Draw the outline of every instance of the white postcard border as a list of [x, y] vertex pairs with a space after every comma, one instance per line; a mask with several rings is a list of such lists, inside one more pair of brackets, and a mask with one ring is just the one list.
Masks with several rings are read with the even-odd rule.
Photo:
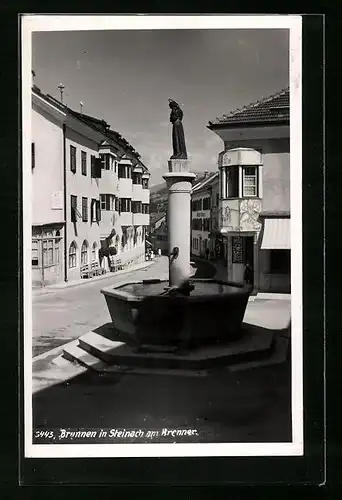
[[[303, 435], [303, 357], [302, 280], [302, 118], [301, 114], [302, 100], [301, 78], [302, 66], [302, 18], [298, 15], [264, 15], [242, 16], [237, 15], [175, 16], [133, 15], [129, 16], [59, 15], [23, 15], [22, 20], [22, 137], [23, 178], [22, 194], [23, 204], [23, 255], [24, 355], [24, 446], [26, 458], [103, 457], [132, 457], [249, 456], [299, 456], [304, 454]], [[31, 200], [32, 196], [30, 139], [31, 135], [31, 87], [32, 31], [57, 31], [162, 29], [290, 29], [290, 179], [291, 213], [291, 302], [292, 400], [292, 417], [293, 439], [292, 443], [238, 443], [114, 444], [38, 445], [32, 443], [32, 297], [31, 254]]]

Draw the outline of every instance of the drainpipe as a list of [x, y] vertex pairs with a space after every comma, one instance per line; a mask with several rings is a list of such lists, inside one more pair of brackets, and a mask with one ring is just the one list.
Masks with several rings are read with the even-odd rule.
[[65, 220], [64, 231], [64, 281], [68, 283], [68, 274], [67, 243], [67, 193], [66, 170], [66, 126], [63, 122], [63, 187], [64, 209], [64, 216]]

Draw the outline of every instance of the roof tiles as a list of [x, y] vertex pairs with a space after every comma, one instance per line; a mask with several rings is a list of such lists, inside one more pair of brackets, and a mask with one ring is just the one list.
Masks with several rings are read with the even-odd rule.
[[209, 122], [209, 128], [222, 125], [232, 125], [254, 123], [285, 122], [289, 120], [290, 116], [289, 93], [289, 90], [288, 88], [261, 100], [250, 104], [240, 109], [233, 111], [228, 114]]

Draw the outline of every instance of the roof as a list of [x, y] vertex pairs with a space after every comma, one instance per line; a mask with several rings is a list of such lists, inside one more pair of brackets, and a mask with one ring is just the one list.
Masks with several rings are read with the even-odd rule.
[[110, 129], [110, 125], [105, 120], [90, 116], [73, 110], [50, 95], [42, 93], [42, 91], [34, 84], [31, 90], [38, 95], [61, 110], [77, 119], [97, 131], [101, 133], [111, 141], [114, 141], [116, 146], [120, 146], [125, 150], [125, 154], [129, 153], [143, 168], [146, 172], [148, 169], [141, 160], [140, 155], [128, 141], [116, 131]]
[[219, 173], [220, 172], [213, 172], [208, 175], [201, 178], [193, 185], [192, 189], [192, 193], [200, 191], [203, 188], [207, 187], [213, 181], [218, 177]]
[[151, 213], [150, 216], [150, 224], [152, 225], [156, 223], [165, 217], [166, 217], [166, 213], [162, 212], [158, 213]]
[[289, 122], [290, 113], [289, 94], [289, 88], [286, 88], [272, 95], [250, 104], [240, 109], [233, 111], [228, 114], [209, 122], [208, 128], [210, 129], [222, 126], [233, 126], [247, 124], [251, 124], [278, 123]]

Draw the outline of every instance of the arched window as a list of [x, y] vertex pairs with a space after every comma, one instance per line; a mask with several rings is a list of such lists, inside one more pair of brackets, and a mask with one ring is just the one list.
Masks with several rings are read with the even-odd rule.
[[96, 258], [97, 250], [97, 244], [95, 241], [92, 246], [92, 260], [93, 262], [96, 261], [97, 257]]
[[75, 268], [77, 264], [77, 257], [76, 259], [77, 253], [77, 246], [75, 242], [73, 241], [70, 246], [69, 249], [69, 268]]
[[81, 248], [81, 265], [86, 265], [88, 262], [88, 244], [86, 240], [84, 240], [84, 241]]

